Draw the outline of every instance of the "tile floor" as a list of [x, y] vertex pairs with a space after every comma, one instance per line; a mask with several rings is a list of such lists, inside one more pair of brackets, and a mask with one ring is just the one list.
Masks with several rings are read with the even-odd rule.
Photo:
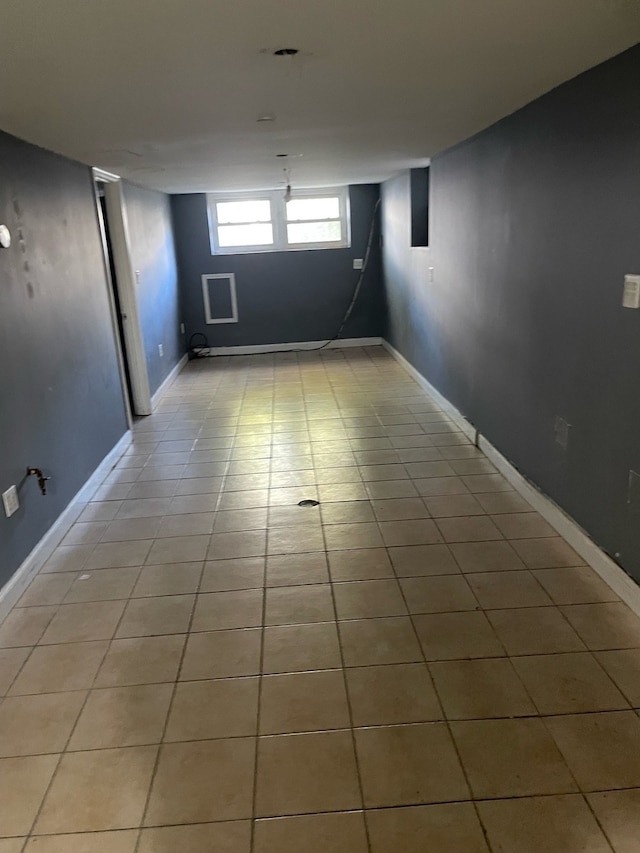
[[[0, 630], [0, 853], [500, 853], [638, 853], [640, 841], [640, 622], [508, 484], [445, 415], [381, 348], [196, 361], [176, 380], [153, 416], [137, 423], [133, 442]], [[319, 508], [299, 508], [302, 499], [320, 500]]]

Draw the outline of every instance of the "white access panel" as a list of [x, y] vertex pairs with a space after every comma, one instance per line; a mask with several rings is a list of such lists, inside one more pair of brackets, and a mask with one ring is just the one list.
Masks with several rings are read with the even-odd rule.
[[[225, 273], [223, 274], [208, 274], [202, 275], [202, 286], [205, 320], [207, 324], [217, 324], [238, 323], [238, 316], [235, 273]], [[216, 300], [216, 289], [220, 287], [225, 287], [225, 282], [228, 289], [225, 301], [229, 302], [231, 306], [231, 316], [216, 316], [215, 308]]]

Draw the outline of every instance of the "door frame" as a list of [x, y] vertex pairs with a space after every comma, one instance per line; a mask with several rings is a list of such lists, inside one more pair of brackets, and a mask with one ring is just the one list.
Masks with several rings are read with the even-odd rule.
[[[92, 168], [94, 185], [101, 182], [104, 186], [105, 201], [116, 281], [111, 284], [116, 287], [121, 308], [126, 352], [120, 346], [117, 320], [115, 314], [115, 302], [111, 295], [114, 334], [120, 353], [119, 363], [124, 395], [127, 399], [124, 365], [125, 358], [129, 373], [134, 414], [143, 416], [152, 414], [152, 404], [142, 330], [140, 320], [136, 288], [137, 276], [133, 266], [129, 230], [122, 182], [121, 177], [97, 168]], [[99, 217], [102, 222], [99, 199], [97, 199]], [[103, 244], [107, 249], [103, 225]], [[105, 257], [109, 277], [108, 258]]]

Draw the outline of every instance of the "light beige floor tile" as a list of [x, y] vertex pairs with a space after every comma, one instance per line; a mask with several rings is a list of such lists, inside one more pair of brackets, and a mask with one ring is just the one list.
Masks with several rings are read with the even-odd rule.
[[437, 496], [450, 495], [468, 494], [469, 490], [462, 480], [462, 479], [456, 476], [449, 476], [447, 477], [433, 477], [422, 479], [417, 479], [412, 481], [419, 495], [425, 498], [429, 498]]
[[617, 601], [618, 597], [608, 585], [588, 566], [535, 570], [533, 574], [544, 588], [555, 603], [561, 605], [593, 603]]
[[24, 646], [31, 646], [38, 643], [44, 632], [58, 610], [58, 606], [43, 606], [39, 607], [15, 608], [7, 615], [0, 626], [0, 648], [10, 648]]
[[516, 512], [514, 513], [497, 514], [492, 516], [493, 521], [507, 539], [523, 539], [553, 537], [557, 537], [557, 531], [536, 512]]
[[6, 838], [4, 839], [0, 838], [0, 853], [22, 853], [25, 843], [28, 840], [24, 837], [15, 837], [13, 838]]
[[448, 518], [439, 518], [436, 522], [444, 540], [449, 543], [474, 542], [502, 539], [502, 535], [491, 519], [485, 516], [475, 516], [463, 516]]
[[376, 519], [370, 502], [363, 500], [357, 501], [345, 501], [329, 503], [322, 506], [322, 520], [324, 524], [348, 523], [369, 522], [375, 522]]
[[447, 718], [451, 720], [463, 720], [487, 718], [513, 717], [535, 715], [535, 708], [510, 662], [505, 659], [491, 658], [487, 659], [442, 661], [430, 663], [429, 667]]
[[225, 630], [192, 634], [188, 638], [180, 676], [182, 680], [206, 679], [260, 674], [261, 629], [246, 629], [244, 630]]
[[266, 538], [266, 530], [253, 530], [229, 533], [214, 533], [211, 539], [211, 543], [207, 552], [207, 560], [235, 559], [244, 557], [265, 556], [267, 547]]
[[122, 519], [116, 520], [110, 523], [101, 537], [101, 542], [120, 542], [138, 540], [150, 540], [155, 538], [158, 534], [161, 523], [160, 517], [149, 517], [147, 518], [138, 518]]
[[506, 479], [499, 474], [481, 474], [477, 475], [472, 475], [462, 476], [462, 480], [471, 493], [482, 493], [506, 491], [510, 491], [513, 489]]
[[393, 577], [393, 570], [386, 550], [382, 548], [357, 550], [331, 551], [328, 556], [331, 578], [334, 582], [339, 581], [361, 580]]
[[141, 832], [138, 853], [199, 853], [209, 852], [216, 853], [250, 853], [251, 847], [251, 821], [232, 821], [224, 822], [161, 827], [145, 829]]
[[265, 676], [262, 683], [260, 722], [260, 735], [348, 728], [350, 724], [349, 711], [342, 670], [328, 670], [324, 671]]
[[433, 575], [442, 575], [459, 574], [459, 568], [452, 556], [448, 546], [441, 544], [433, 544], [429, 545], [414, 545], [389, 548], [389, 554], [397, 577], [417, 577]]
[[251, 818], [254, 773], [255, 743], [254, 738], [233, 738], [229, 739], [167, 744], [162, 746], [144, 822], [145, 826], [245, 819]]
[[506, 655], [503, 647], [485, 615], [480, 612], [456, 612], [414, 616], [413, 620], [425, 657], [429, 661], [477, 658], [500, 657]]
[[406, 615], [407, 611], [398, 582], [394, 579], [382, 579], [333, 584], [338, 619], [344, 620], [377, 617]]
[[224, 738], [255, 735], [257, 731], [258, 699], [258, 678], [227, 678], [218, 680], [183, 682], [177, 685], [164, 739], [168, 741], [189, 741], [213, 738]]
[[151, 497], [149, 498], [130, 498], [124, 501], [120, 504], [115, 517], [118, 519], [126, 519], [150, 517], [161, 517], [166, 513], [170, 504], [170, 497]]
[[602, 711], [624, 709], [629, 707], [626, 700], [590, 653], [573, 653], [523, 657], [512, 659], [515, 668], [536, 705], [541, 715]]
[[446, 725], [442, 723], [419, 724], [356, 729], [355, 734], [358, 759], [362, 781], [365, 807], [370, 808], [427, 803], [445, 800], [464, 800], [469, 798], [469, 791], [452, 741]]
[[624, 791], [610, 791], [590, 794], [586, 797], [600, 824], [611, 841], [616, 853], [636, 853], [640, 836], [640, 789]]
[[275, 555], [267, 557], [266, 566], [266, 586], [272, 587], [289, 586], [300, 584], [312, 584], [327, 583], [329, 579], [326, 554], [321, 552], [286, 555]]
[[457, 494], [426, 498], [425, 502], [431, 516], [435, 518], [443, 518], [461, 516], [468, 516], [482, 515], [486, 512], [474, 496], [467, 494]]
[[100, 541], [109, 526], [109, 522], [99, 521], [92, 521], [90, 522], [79, 522], [75, 523], [64, 537], [61, 544], [65, 545], [95, 544]]
[[[115, 830], [115, 831], [39, 836], [32, 837], [25, 848], [25, 853], [107, 853], [134, 853], [139, 830]], [[0, 848], [0, 853], [4, 852]]]
[[26, 835], [30, 830], [48, 786], [58, 763], [59, 755], [34, 756], [0, 759], [0, 834], [6, 836]]
[[169, 635], [165, 636], [113, 640], [96, 678], [95, 687], [123, 686], [150, 683], [170, 682], [175, 680], [179, 668], [186, 635]]
[[256, 822], [255, 830], [254, 853], [300, 853], [301, 849], [308, 853], [368, 853], [368, 848], [363, 813], [354, 811], [278, 818], [261, 819]]
[[69, 590], [64, 600], [65, 604], [72, 603], [115, 600], [128, 598], [131, 593], [140, 572], [140, 567], [134, 568], [104, 569], [85, 572], [80, 574]]
[[474, 796], [480, 799], [575, 792], [577, 787], [561, 754], [541, 720], [532, 718], [509, 720], [482, 720], [451, 723], [452, 732]]
[[151, 540], [137, 540], [135, 541], [102, 543], [97, 545], [87, 560], [84, 567], [86, 571], [93, 569], [139, 566], [144, 563], [152, 544]]
[[264, 557], [249, 557], [237, 559], [216, 561], [207, 561], [205, 565], [200, 588], [200, 592], [228, 591], [242, 589], [262, 588], [264, 584], [265, 561]]
[[358, 499], [384, 500], [389, 499], [412, 498], [418, 497], [418, 492], [413, 482], [414, 481], [408, 480], [372, 481], [367, 481], [363, 497]]
[[558, 853], [611, 853], [607, 841], [582, 796], [569, 794], [543, 797], [532, 797], [482, 802], [478, 804], [479, 813], [487, 832], [489, 840], [495, 853]]
[[0, 697], [4, 696], [9, 690], [13, 681], [18, 674], [31, 652], [31, 647], [19, 647], [21, 648], [4, 649], [0, 649]]
[[41, 570], [41, 573], [60, 572], [70, 572], [82, 570], [93, 551], [95, 546], [91, 545], [77, 545], [75, 546], [58, 546], [46, 562]]
[[264, 655], [263, 672], [268, 673], [291, 672], [299, 671], [329, 669], [342, 666], [336, 622], [320, 623], [266, 628], [264, 632]]
[[126, 601], [106, 601], [61, 605], [41, 639], [41, 644], [54, 644], [95, 640], [109, 639], [113, 636], [125, 606]]
[[267, 533], [267, 553], [271, 555], [304, 553], [324, 550], [324, 541], [321, 526], [298, 525], [294, 527], [282, 527], [270, 528]]
[[156, 758], [157, 747], [144, 746], [124, 749], [115, 749], [68, 753], [63, 756], [35, 826], [35, 833], [42, 834], [80, 832], [137, 827], [141, 820]]
[[195, 535], [189, 536], [168, 537], [156, 540], [150, 550], [146, 562], [150, 564], [160, 564], [180, 562], [201, 561], [205, 559], [210, 537], [206, 535]]
[[43, 693], [89, 688], [92, 683], [109, 645], [107, 641], [66, 644], [36, 647], [12, 686], [11, 695]]
[[[274, 506], [261, 511], [268, 513], [267, 522], [264, 526], [268, 528], [310, 526], [316, 527], [320, 525], [322, 521], [319, 507], [299, 507], [297, 504], [293, 506]], [[314, 475], [313, 471], [307, 473]]]
[[489, 849], [484, 839], [482, 828], [471, 803], [455, 803], [374, 810], [366, 811], [372, 853], [422, 853], [426, 850], [432, 850], [438, 853], [488, 853]]
[[331, 551], [336, 550], [376, 548], [384, 545], [377, 523], [353, 523], [351, 524], [343, 524], [325, 525], [324, 529], [327, 549]]
[[479, 504], [484, 508], [485, 512], [493, 514], [525, 512], [529, 512], [532, 508], [528, 502], [514, 490], [510, 492], [492, 492], [481, 494], [476, 494], [476, 498]]
[[530, 572], [525, 570], [512, 572], [487, 572], [466, 574], [466, 579], [473, 590], [481, 606], [485, 609], [494, 609], [528, 607], [538, 607], [552, 604], [551, 600], [544, 590]]
[[631, 711], [615, 711], [606, 713], [570, 715], [547, 718], [547, 724], [566, 761], [582, 790], [593, 791], [617, 788], [627, 788], [640, 787], [640, 718]]
[[85, 750], [156, 744], [161, 740], [173, 690], [171, 684], [157, 684], [92, 690], [75, 729], [69, 745], [69, 750]]
[[478, 603], [465, 578], [459, 575], [434, 577], [422, 577], [404, 578], [400, 582], [410, 613], [432, 613], [474, 610], [478, 609]]
[[418, 479], [434, 477], [443, 477], [452, 476], [456, 473], [449, 463], [445, 461], [440, 460], [438, 461], [432, 461], [410, 462], [405, 464], [405, 468], [412, 479]]
[[195, 632], [260, 626], [262, 622], [263, 593], [261, 589], [243, 590], [202, 594], [197, 596], [191, 630]]
[[513, 547], [529, 569], [553, 568], [582, 565], [583, 561], [564, 540], [559, 537], [537, 538], [512, 540]]
[[313, 585], [271, 588], [266, 590], [265, 618], [265, 625], [282, 625], [332, 621], [335, 617], [330, 584]]
[[595, 650], [631, 648], [640, 648], [640, 619], [624, 603], [597, 603], [595, 604], [574, 605], [561, 607], [562, 612], [573, 626], [588, 648]]
[[152, 636], [164, 634], [178, 634], [187, 632], [195, 599], [195, 595], [179, 595], [171, 596], [164, 596], [140, 598], [130, 600], [125, 609], [116, 633], [117, 638]]
[[598, 652], [594, 655], [601, 665], [626, 697], [633, 707], [640, 708], [640, 649], [624, 649]]
[[260, 817], [357, 809], [361, 807], [361, 802], [352, 737], [349, 731], [315, 733], [274, 736], [260, 738], [258, 749], [257, 785], [256, 796], [256, 814]]
[[74, 573], [64, 572], [37, 575], [21, 597], [18, 604], [19, 607], [46, 605], [60, 604], [78, 575]]
[[345, 666], [359, 666], [404, 663], [421, 661], [423, 657], [409, 617], [388, 617], [340, 622], [339, 626]]
[[246, 530], [250, 530], [263, 529], [267, 527], [267, 507], [256, 507], [258, 508], [241, 509], [233, 511], [224, 511], [216, 513], [215, 520], [214, 529], [216, 533], [236, 532]]
[[430, 721], [442, 719], [442, 712], [429, 674], [424, 664], [417, 663], [351, 668], [346, 670], [346, 675], [354, 726], [388, 725]]
[[454, 543], [449, 547], [462, 571], [466, 573], [505, 571], [524, 569], [525, 565], [507, 541], [488, 541], [486, 542]]
[[379, 521], [392, 521], [428, 518], [430, 514], [421, 498], [397, 498], [393, 499], [374, 501], [372, 505], [375, 515]]
[[171, 537], [190, 536], [210, 534], [213, 532], [214, 521], [216, 517], [215, 512], [204, 512], [200, 513], [178, 514], [169, 515], [163, 518], [158, 531], [155, 535], [160, 538]]
[[63, 751], [85, 700], [85, 693], [81, 691], [72, 692], [8, 697], [0, 705], [0, 757], [57, 753]]
[[165, 595], [174, 595], [194, 593], [198, 590], [202, 568], [202, 564], [198, 562], [180, 563], [151, 566], [145, 566], [141, 571], [131, 597], [149, 597]]
[[509, 655], [550, 654], [562, 652], [585, 651], [585, 645], [558, 609], [553, 607], [532, 608], [494, 610], [487, 613], [489, 620]]
[[441, 542], [442, 538], [434, 521], [424, 518], [415, 520], [386, 521], [379, 524], [384, 542], [387, 547], [410, 545], [426, 545]]

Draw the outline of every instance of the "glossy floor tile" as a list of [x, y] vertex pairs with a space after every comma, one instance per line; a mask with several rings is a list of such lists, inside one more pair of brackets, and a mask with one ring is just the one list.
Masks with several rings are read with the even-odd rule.
[[135, 422], [131, 444], [0, 627], [0, 853], [479, 853], [638, 853], [640, 820], [640, 621], [495, 469], [456, 424], [380, 347], [192, 361], [166, 392], [153, 415]]

